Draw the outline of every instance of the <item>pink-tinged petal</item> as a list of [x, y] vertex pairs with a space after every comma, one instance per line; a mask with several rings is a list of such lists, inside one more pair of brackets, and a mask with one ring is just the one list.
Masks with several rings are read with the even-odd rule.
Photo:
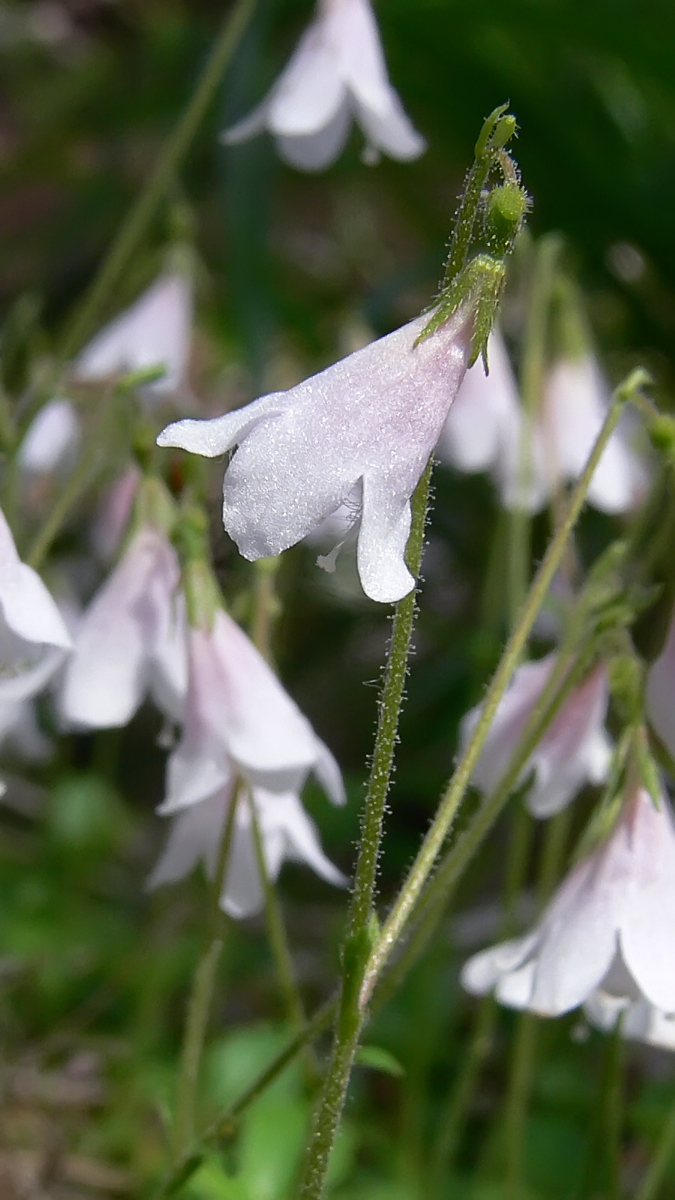
[[675, 620], [671, 619], [666, 642], [662, 652], [652, 665], [647, 675], [646, 698], [646, 709], [649, 720], [671, 755], [675, 758]]
[[602, 731], [607, 712], [608, 698], [606, 668], [599, 664], [567, 699], [541, 740], [532, 760], [536, 770], [535, 782], [527, 801], [530, 812], [539, 817], [547, 817], [561, 811], [591, 777], [591, 770], [596, 781], [600, 781], [609, 764], [609, 753]]
[[82, 618], [78, 631], [75, 650], [66, 670], [61, 698], [61, 711], [67, 720], [86, 727], [114, 727], [126, 724], [138, 708], [150, 684], [153, 664], [161, 655], [161, 642], [167, 631], [166, 610], [179, 579], [179, 569], [175, 553], [165, 538], [147, 527], [137, 534], [127, 551]]
[[157, 707], [171, 720], [177, 722], [182, 720], [188, 687], [187, 624], [184, 595], [171, 592], [172, 584], [167, 580], [163, 586], [159, 579], [155, 579], [155, 600], [157, 608], [157, 636], [149, 658], [149, 690]]
[[[552, 654], [540, 660], [524, 664], [517, 669], [507, 690], [498, 707], [472, 776], [473, 783], [482, 790], [489, 793], [496, 787], [508, 767], [521, 735], [533, 712], [534, 708], [555, 664], [556, 656]], [[460, 745], [465, 748], [475, 728], [482, 712], [482, 706], [477, 706], [462, 719], [460, 734]], [[523, 773], [523, 778], [530, 770], [529, 764]]]
[[504, 440], [512, 435], [510, 431], [520, 427], [520, 405], [516, 381], [501, 334], [496, 329], [490, 336], [488, 344], [489, 374], [486, 375], [482, 360], [478, 360], [467, 372], [445, 422], [437, 447], [438, 456], [464, 472], [477, 472], [486, 471], [498, 463]]
[[331, 123], [345, 103], [346, 85], [340, 76], [338, 59], [322, 22], [317, 20], [305, 31], [294, 54], [276, 84], [268, 102], [267, 124], [272, 133], [293, 137], [315, 134]]
[[675, 858], [675, 831], [670, 807], [664, 796], [658, 809], [645, 789], [639, 789], [627, 805], [623, 818], [631, 853], [631, 872], [627, 884], [620, 928], [621, 949], [627, 967], [644, 996], [657, 1007], [675, 1013]]
[[177, 390], [185, 381], [190, 348], [193, 313], [193, 298], [190, 283], [184, 276], [174, 273], [160, 276], [132, 306], [108, 324], [84, 349], [74, 365], [75, 378], [85, 381], [95, 381], [119, 374], [164, 365], [165, 375], [144, 389], [148, 394], [159, 396]]
[[96, 518], [91, 539], [93, 549], [102, 560], [107, 562], [115, 556], [132, 514], [133, 507], [141, 477], [140, 470], [135, 466], [131, 466], [115, 480], [104, 498]]
[[[287, 857], [291, 860], [308, 865], [315, 873], [328, 882], [336, 886], [346, 886], [347, 882], [345, 877], [326, 856], [323, 852], [315, 823], [307, 815], [297, 795], [291, 793], [278, 797], [273, 797], [267, 810], [284, 829]], [[278, 814], [274, 812], [273, 805], [278, 805], [280, 810]]]
[[310, 172], [324, 170], [338, 157], [347, 141], [352, 117], [349, 101], [346, 97], [330, 121], [321, 129], [314, 133], [299, 135], [277, 133], [274, 135], [276, 147], [281, 158], [297, 169]]
[[628, 867], [628, 852], [621, 828], [617, 827], [609, 841], [602, 849], [579, 864], [566, 878], [548, 907], [538, 927], [540, 942], [537, 956], [535, 980], [530, 1007], [541, 1015], [558, 1016], [580, 1005], [606, 975], [617, 951], [619, 909]]
[[[181, 740], [167, 761], [166, 798], [157, 811], [162, 815], [169, 815], [191, 806], [199, 804], [223, 789], [231, 786], [234, 779], [232, 767], [219, 745], [206, 744], [201, 729], [195, 729], [188, 720]], [[188, 692], [188, 714], [190, 697]]]
[[188, 876], [201, 861], [205, 861], [210, 847], [215, 847], [215, 854], [221, 841], [229, 797], [223, 792], [178, 814], [172, 821], [165, 847], [161, 856], [147, 881], [147, 888], [151, 890], [159, 886], [176, 882]]
[[80, 422], [74, 407], [68, 399], [58, 398], [46, 403], [33, 420], [22, 441], [18, 451], [18, 461], [23, 470], [29, 473], [38, 474], [52, 472], [62, 465], [71, 462], [76, 455], [80, 439]]
[[283, 687], [269, 665], [237, 624], [222, 610], [217, 615], [211, 637], [193, 629], [191, 642], [196, 668], [207, 683], [204, 690], [204, 717], [213, 735], [221, 737], [231, 757], [254, 783], [279, 791], [301, 786], [317, 758], [316, 739], [310, 724]]
[[537, 945], [537, 935], [531, 933], [526, 936], [500, 943], [473, 956], [464, 964], [460, 977], [462, 986], [472, 994], [483, 995], [492, 991], [503, 976], [520, 968], [528, 958]]
[[[431, 454], [467, 365], [473, 319], [462, 311], [419, 345], [414, 344], [427, 319], [423, 317], [367, 346], [285, 393], [261, 399], [241, 412], [208, 423], [181, 422], [165, 430], [158, 441], [163, 445], [179, 445], [212, 456], [239, 442], [224, 478], [223, 524], [247, 559], [277, 554], [303, 538], [344, 502], [363, 479], [365, 542], [364, 571], [370, 580], [369, 564], [379, 555], [390, 576], [387, 592], [392, 590], [396, 573], [397, 599], [411, 589], [411, 579], [403, 561], [402, 546], [407, 504]], [[391, 491], [383, 494], [383, 481], [388, 480]], [[379, 550], [372, 541], [380, 534]]]

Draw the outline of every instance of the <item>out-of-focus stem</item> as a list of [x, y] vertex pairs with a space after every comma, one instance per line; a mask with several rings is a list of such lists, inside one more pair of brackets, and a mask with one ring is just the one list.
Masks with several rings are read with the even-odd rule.
[[62, 364], [76, 352], [95, 324], [105, 302], [132, 258], [156, 213], [158, 207], [190, 147], [194, 136], [214, 96], [254, 8], [255, 0], [238, 0], [227, 16], [186, 108], [164, 146], [153, 171], [122, 225], [64, 337], [59, 356]]
[[674, 1104], [669, 1113], [653, 1158], [647, 1170], [635, 1195], [635, 1200], [656, 1200], [664, 1180], [666, 1173], [675, 1153], [675, 1106]]
[[225, 918], [220, 908], [220, 899], [225, 885], [232, 841], [239, 789], [235, 787], [224, 826], [217, 866], [212, 885], [206, 949], [197, 967], [188, 1006], [180, 1068], [176, 1112], [172, 1140], [172, 1161], [175, 1166], [185, 1161], [193, 1143], [198, 1081], [217, 968], [223, 946], [223, 930]]

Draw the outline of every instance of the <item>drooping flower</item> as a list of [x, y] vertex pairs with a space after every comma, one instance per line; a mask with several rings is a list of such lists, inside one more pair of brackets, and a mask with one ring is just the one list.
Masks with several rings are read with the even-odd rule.
[[0, 704], [15, 704], [37, 694], [57, 670], [72, 647], [72, 641], [56, 604], [36, 571], [20, 560], [5, 516], [0, 511]]
[[217, 609], [211, 628], [190, 628], [188, 632], [189, 681], [183, 719], [183, 735], [168, 760], [166, 799], [160, 811], [167, 814], [200, 802], [232, 786], [236, 775], [245, 779], [251, 786], [277, 793], [299, 793], [310, 771], [314, 771], [334, 803], [344, 803], [344, 791], [339, 768], [327, 747], [323, 744], [253, 643], [223, 609]]
[[61, 466], [70, 464], [76, 456], [81, 434], [79, 420], [73, 404], [65, 398], [55, 398], [43, 406], [31, 423], [18, 449], [18, 461], [23, 470], [31, 475], [46, 474], [54, 471]]
[[162, 711], [172, 720], [180, 719], [187, 687], [187, 672], [184, 605], [178, 591], [180, 572], [175, 552], [165, 534], [150, 526], [144, 526], [136, 533], [120, 561], [81, 618], [76, 636], [75, 650], [67, 666], [59, 701], [60, 711], [68, 723], [89, 728], [121, 727], [130, 721], [146, 695], [150, 694]]
[[646, 712], [651, 723], [672, 757], [675, 757], [675, 619], [671, 619], [666, 641], [661, 653], [651, 666], [647, 674], [646, 689]]
[[405, 162], [423, 154], [426, 144], [408, 118], [389, 80], [378, 29], [369, 0], [319, 0], [316, 16], [303, 35], [293, 55], [267, 97], [250, 115], [223, 134], [223, 140], [230, 144], [240, 143], [267, 129], [273, 134], [280, 156], [294, 166], [304, 170], [323, 170], [339, 155], [347, 139], [353, 117], [361, 127], [366, 137], [365, 161], [376, 162], [380, 151]]
[[[610, 762], [610, 743], [604, 727], [608, 704], [607, 676], [605, 666], [599, 664], [565, 700], [522, 771], [521, 782], [533, 771], [534, 780], [527, 797], [527, 807], [536, 817], [548, 817], [562, 810], [587, 782], [598, 783], [605, 779]], [[537, 706], [557, 661], [557, 655], [553, 653], [540, 660], [524, 664], [516, 670], [510, 685], [500, 703], [482, 749], [472, 777], [474, 784], [488, 795], [496, 788], [508, 767], [520, 739]], [[460, 736], [462, 745], [466, 745], [482, 714], [482, 706], [477, 706], [463, 717]]]
[[[276, 793], [257, 787], [248, 792], [241, 791], [237, 799], [228, 864], [221, 901], [221, 908], [234, 918], [243, 918], [258, 912], [264, 907], [264, 889], [259, 868], [254, 837], [252, 811], [254, 805], [260, 832], [268, 878], [275, 881], [285, 860], [305, 863], [329, 883], [339, 886], [346, 882], [342, 874], [323, 853], [315, 825], [307, 815], [297, 794], [293, 792]], [[174, 815], [165, 848], [148, 881], [150, 888], [177, 881], [187, 876], [200, 862], [204, 863], [209, 879], [214, 877], [226, 820], [232, 800], [232, 785]]]
[[212, 458], [238, 446], [224, 478], [223, 524], [248, 560], [277, 554], [299, 541], [362, 488], [357, 553], [358, 570], [365, 593], [375, 600], [392, 603], [408, 593], [415, 583], [403, 559], [411, 521], [410, 499], [434, 446], [467, 367], [473, 326], [471, 313], [460, 309], [444, 326], [415, 346], [428, 318], [421, 317], [356, 352], [286, 392], [272, 393], [237, 411], [212, 420], [182, 420], [167, 427], [157, 440], [161, 446], [177, 446]]
[[193, 318], [193, 298], [191, 285], [186, 277], [179, 273], [167, 273], [160, 276], [129, 308], [104, 327], [81, 352], [73, 367], [74, 378], [83, 381], [97, 381], [140, 370], [163, 366], [166, 371], [162, 377], [143, 386], [143, 390], [149, 397], [156, 398], [178, 391], [186, 382]]
[[484, 951], [465, 963], [461, 982], [469, 991], [483, 995], [493, 990], [497, 999], [505, 1005], [551, 1016], [560, 1015], [587, 1001], [599, 989], [624, 996], [633, 1003], [637, 995], [666, 1013], [675, 1011], [675, 829], [669, 804], [662, 795], [658, 808], [644, 787], [638, 786], [628, 794], [610, 835], [568, 874], [532, 932]]

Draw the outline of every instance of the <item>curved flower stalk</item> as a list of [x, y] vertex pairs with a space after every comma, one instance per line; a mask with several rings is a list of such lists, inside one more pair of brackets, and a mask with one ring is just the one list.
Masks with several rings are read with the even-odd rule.
[[405, 564], [404, 555], [411, 522], [410, 499], [434, 447], [469, 360], [474, 323], [470, 307], [464, 306], [432, 334], [416, 344], [428, 321], [423, 316], [358, 351], [288, 391], [265, 396], [235, 412], [210, 420], [182, 420], [167, 427], [157, 439], [160, 446], [177, 446], [212, 458], [238, 446], [224, 477], [223, 522], [245, 558], [251, 560], [278, 553], [303, 539], [362, 486], [357, 552], [359, 576], [366, 595], [379, 602], [394, 602], [411, 591], [414, 581]]
[[[339, 886], [347, 884], [345, 878], [323, 853], [315, 825], [307, 815], [296, 792], [275, 793], [256, 787], [247, 795], [239, 795], [235, 812], [230, 853], [220, 905], [229, 916], [239, 919], [261, 912], [265, 902], [265, 891], [258, 865], [253, 827], [252, 805], [255, 809], [264, 851], [267, 877], [276, 881], [285, 860], [304, 863], [329, 883]], [[165, 848], [147, 883], [150, 889], [184, 879], [202, 861], [209, 879], [215, 878], [219, 850], [228, 813], [233, 797], [233, 789], [232, 785], [181, 811], [173, 817]]]
[[55, 398], [46, 403], [32, 421], [18, 449], [18, 463], [26, 474], [35, 475], [48, 474], [73, 463], [79, 447], [81, 435], [80, 423], [74, 405], [66, 398]]
[[75, 650], [67, 666], [59, 700], [59, 708], [64, 719], [72, 725], [91, 728], [121, 727], [129, 722], [148, 693], [170, 720], [180, 720], [187, 688], [187, 665], [184, 602], [178, 592], [180, 572], [176, 554], [166, 535], [147, 524], [138, 530], [119, 562], [81, 618], [76, 635]]
[[[526, 800], [530, 813], [539, 818], [549, 817], [561, 811], [587, 782], [598, 784], [607, 778], [611, 754], [611, 744], [604, 726], [608, 705], [607, 671], [604, 665], [597, 665], [563, 703], [522, 772], [521, 783], [533, 772], [534, 778]], [[485, 793], [495, 791], [508, 767], [513, 753], [536, 708], [558, 659], [554, 652], [539, 661], [527, 663], [518, 668], [509, 687], [499, 705], [472, 776], [473, 784]], [[482, 713], [482, 705], [474, 708], [462, 719], [460, 738], [461, 748], [467, 745]]]
[[533, 932], [480, 953], [465, 963], [461, 982], [471, 992], [483, 994], [493, 991], [502, 1004], [548, 1016], [558, 1016], [588, 1001], [599, 988], [634, 1004], [636, 996], [665, 1012], [675, 1012], [675, 830], [669, 803], [661, 795], [658, 808], [644, 787], [637, 786], [627, 795], [611, 835], [568, 874]]
[[72, 649], [72, 640], [56, 604], [36, 571], [19, 559], [11, 532], [4, 516], [0, 511], [0, 704], [16, 705], [41, 691]]
[[299, 169], [313, 171], [325, 169], [338, 157], [346, 142], [353, 117], [366, 136], [365, 162], [376, 163], [381, 152], [405, 162], [419, 157], [427, 147], [424, 139], [414, 128], [389, 80], [379, 34], [370, 0], [319, 0], [316, 16], [303, 35], [288, 64], [264, 101], [250, 115], [223, 134], [221, 139], [230, 145], [245, 141], [266, 129], [273, 135], [280, 156]]
[[178, 391], [186, 385], [193, 317], [193, 295], [191, 286], [185, 275], [176, 272], [162, 274], [129, 308], [104, 327], [86, 346], [73, 365], [73, 378], [83, 382], [95, 382], [131, 372], [163, 366], [165, 370], [163, 377], [143, 385], [142, 391], [149, 399], [157, 399]]
[[256, 647], [221, 607], [215, 613], [211, 628], [190, 628], [188, 632], [189, 680], [184, 713], [182, 738], [169, 757], [166, 798], [159, 812], [166, 814], [206, 800], [222, 790], [231, 788], [236, 775], [245, 779], [251, 786], [279, 794], [299, 792], [312, 769], [335, 804], [343, 804], [345, 797], [340, 771], [331, 753], [316, 734]]

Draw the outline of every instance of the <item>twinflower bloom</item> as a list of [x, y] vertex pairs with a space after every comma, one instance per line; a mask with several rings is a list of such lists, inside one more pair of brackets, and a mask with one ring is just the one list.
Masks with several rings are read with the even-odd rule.
[[[536, 817], [548, 817], [560, 811], [570, 802], [585, 783], [599, 783], [606, 778], [611, 754], [610, 742], [604, 727], [608, 704], [606, 667], [599, 665], [594, 668], [583, 682], [566, 698], [523, 769], [521, 776], [522, 782], [533, 772], [533, 783], [527, 797], [527, 807]], [[540, 660], [524, 664], [516, 670], [510, 685], [499, 704], [473, 773], [472, 782], [484, 792], [489, 794], [497, 787], [507, 768], [527, 725], [539, 706], [541, 697], [557, 661], [557, 655], [553, 653]], [[477, 706], [463, 717], [460, 736], [462, 746], [466, 745], [482, 714], [482, 706]]]
[[167, 427], [157, 439], [161, 446], [176, 446], [213, 458], [237, 446], [224, 478], [223, 522], [245, 558], [250, 560], [277, 554], [301, 540], [350, 498], [360, 521], [357, 548], [358, 571], [364, 591], [374, 600], [392, 603], [407, 594], [415, 583], [403, 559], [411, 522], [410, 498], [432, 452], [466, 370], [471, 344], [473, 320], [469, 309], [460, 309], [438, 330], [415, 345], [429, 318], [423, 315], [287, 391], [267, 395], [237, 411], [211, 420], [182, 420]]
[[319, 0], [316, 16], [303, 35], [291, 59], [265, 100], [246, 118], [223, 134], [223, 140], [230, 144], [244, 141], [268, 129], [274, 137], [280, 155], [293, 166], [306, 170], [322, 170], [337, 158], [347, 139], [353, 116], [366, 136], [365, 161], [376, 162], [380, 151], [403, 161], [415, 159], [424, 151], [426, 144], [405, 113], [398, 96], [389, 81], [377, 25], [369, 0]]
[[19, 559], [11, 532], [4, 515], [0, 511], [0, 704], [13, 705], [38, 693], [57, 670], [72, 647], [72, 641], [58, 608], [37, 572]]
[[253, 786], [277, 793], [298, 793], [312, 769], [335, 804], [345, 801], [340, 772], [335, 760], [252, 642], [223, 609], [216, 610], [211, 628], [190, 628], [188, 632], [189, 662], [189, 682], [184, 712], [182, 737], [168, 760], [166, 799], [160, 811], [166, 814], [202, 801], [231, 786], [238, 775]]
[[550, 1016], [560, 1015], [591, 999], [597, 989], [635, 1004], [637, 996], [665, 1013], [675, 1013], [675, 830], [669, 804], [662, 795], [657, 806], [645, 788], [637, 785], [627, 796], [610, 835], [572, 870], [556, 893], [533, 932], [480, 953], [464, 964], [462, 982], [469, 991], [482, 995], [493, 990], [497, 999], [506, 1005]]
[[187, 664], [184, 605], [177, 591], [180, 573], [176, 554], [166, 535], [146, 524], [137, 531], [119, 562], [79, 621], [74, 652], [67, 666], [59, 701], [62, 716], [73, 725], [94, 728], [119, 727], [128, 723], [147, 694], [151, 695], [162, 711], [172, 720], [180, 719], [187, 686]]
[[98, 381], [126, 373], [164, 366], [164, 376], [143, 386], [143, 392], [154, 399], [175, 392], [185, 385], [190, 348], [193, 314], [192, 288], [187, 278], [179, 273], [167, 273], [160, 276], [129, 308], [103, 328], [87, 345], [76, 360], [73, 369], [74, 378], [83, 381]]
[[[343, 875], [324, 854], [315, 825], [307, 815], [296, 792], [274, 793], [255, 786], [251, 791], [240, 790], [235, 811], [228, 863], [220, 903], [224, 911], [234, 918], [243, 918], [260, 911], [264, 905], [264, 886], [259, 867], [254, 836], [253, 810], [257, 819], [263, 850], [267, 878], [275, 881], [285, 860], [303, 863], [328, 882], [339, 886], [346, 882]], [[229, 786], [173, 816], [165, 848], [148, 881], [149, 888], [181, 880], [202, 861], [209, 879], [214, 877], [226, 820], [233, 800], [233, 787]]]

